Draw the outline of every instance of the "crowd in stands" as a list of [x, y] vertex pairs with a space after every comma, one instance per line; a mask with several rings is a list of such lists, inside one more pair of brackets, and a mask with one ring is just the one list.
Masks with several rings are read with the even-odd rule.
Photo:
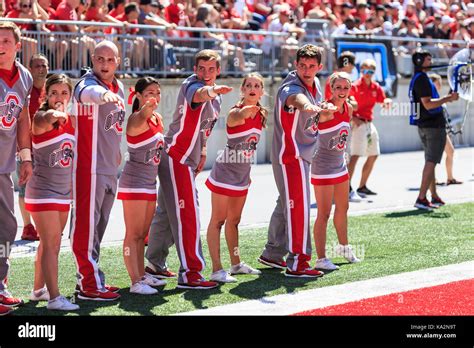
[[[154, 53], [166, 57], [168, 67], [173, 70], [176, 66], [176, 60], [172, 46], [189, 46], [194, 44], [196, 49], [211, 48], [222, 52], [224, 61], [232, 64], [237, 71], [248, 71], [242, 51], [253, 47], [261, 49], [266, 55], [275, 44], [281, 50], [277, 52], [281, 66], [285, 67], [291, 62], [295, 51], [305, 35], [303, 21], [309, 19], [324, 19], [330, 22], [328, 31], [332, 36], [348, 34], [460, 40], [468, 41], [474, 39], [474, 3], [470, 0], [406, 0], [402, 2], [383, 0], [216, 0], [138, 0], [134, 2], [130, 0], [1, 0], [0, 16], [15, 18], [78, 20], [91, 22], [91, 26], [63, 25], [43, 25], [21, 24], [23, 30], [55, 32], [45, 44], [44, 49], [55, 52], [53, 66], [61, 67], [68, 51], [67, 59], [73, 67], [79, 59], [86, 60], [102, 34], [138, 34], [142, 37], [131, 40], [117, 40], [120, 49], [126, 49], [127, 65], [135, 67], [150, 67], [157, 62], [151, 62]], [[177, 27], [217, 28], [290, 33], [288, 37], [272, 39], [265, 35], [204, 32], [178, 30]], [[24, 40], [28, 53], [26, 59], [38, 52], [34, 38], [26, 36]], [[133, 28], [128, 24], [162, 25], [162, 30]], [[106, 28], [94, 25], [94, 21], [120, 24], [123, 26]], [[410, 53], [416, 47], [415, 43], [407, 41], [403, 44]], [[155, 35], [157, 40], [149, 42]], [[160, 38], [167, 37], [166, 43]], [[183, 40], [191, 40], [183, 45]], [[65, 36], [64, 32], [69, 33], [70, 37]], [[86, 35], [77, 35], [78, 31]], [[460, 45], [450, 45], [455, 48]]]

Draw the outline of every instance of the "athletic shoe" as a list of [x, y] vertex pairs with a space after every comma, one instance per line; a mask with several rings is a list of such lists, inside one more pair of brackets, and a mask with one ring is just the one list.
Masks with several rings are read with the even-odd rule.
[[450, 185], [463, 184], [463, 182], [457, 180], [453, 178], [454, 179], [448, 180], [447, 181], [446, 185]]
[[158, 290], [157, 290], [146, 284], [145, 284], [142, 280], [137, 282], [130, 287], [130, 293], [133, 293], [143, 295], [152, 295], [158, 293]]
[[23, 300], [22, 299], [13, 297], [9, 291], [7, 290], [0, 290], [0, 305], [3, 305], [9, 307], [16, 307], [24, 304]]
[[237, 282], [237, 280], [236, 278], [231, 276], [228, 272], [222, 269], [221, 269], [211, 274], [210, 280], [217, 282], [224, 283], [230, 283]]
[[415, 203], [414, 207], [418, 208], [419, 209], [430, 211], [437, 208], [426, 199], [427, 198], [423, 199], [418, 198]]
[[38, 241], [39, 239], [38, 233], [37, 232], [34, 226], [31, 223], [25, 226], [24, 226], [21, 238], [23, 240], [34, 241]]
[[49, 300], [47, 305], [47, 309], [52, 310], [67, 311], [71, 311], [78, 310], [80, 307], [78, 305], [74, 304], [69, 301], [63, 296], [59, 296], [54, 299], [50, 300]]
[[187, 282], [178, 282], [177, 288], [186, 289], [210, 289], [214, 288], [218, 286], [218, 283], [213, 281], [207, 281], [203, 278], [201, 277], [199, 273], [188, 273], [187, 276]]
[[111, 292], [112, 291], [95, 290], [97, 291], [79, 291], [78, 295], [77, 295], [79, 299], [85, 300], [98, 301], [113, 301], [118, 299], [121, 297], [119, 294]]
[[362, 197], [355, 191], [354, 190], [350, 190], [349, 195], [349, 201], [352, 202], [360, 202], [362, 201]]
[[273, 268], [282, 269], [286, 269], [287, 267], [287, 265], [285, 261], [276, 261], [268, 259], [262, 256], [261, 256], [256, 260], [261, 263], [265, 265], [269, 266]]
[[13, 308], [2, 305], [0, 305], [0, 316], [8, 315], [9, 314], [13, 312], [14, 310]]
[[105, 284], [107, 285], [104, 286], [105, 290], [115, 293], [118, 293], [120, 289], [120, 288], [113, 286]]
[[317, 259], [315, 266], [315, 269], [320, 269], [324, 270], [333, 271], [339, 269], [339, 266], [333, 264], [331, 260], [327, 258]]
[[364, 186], [357, 189], [357, 193], [367, 195], [376, 195], [378, 194], [374, 192], [369, 189], [364, 185]]
[[353, 252], [352, 247], [351, 245], [342, 245], [340, 244], [336, 246], [335, 251], [336, 254], [343, 257], [348, 261], [351, 263], [357, 263], [361, 261], [360, 259], [356, 257], [355, 253]]
[[158, 279], [150, 275], [146, 274], [145, 274], [143, 278], [140, 280], [145, 284], [154, 287], [162, 286], [166, 285], [166, 282], [164, 280]]
[[167, 279], [176, 278], [177, 276], [177, 274], [168, 270], [162, 271], [157, 271], [152, 268], [152, 266], [147, 266], [145, 269], [145, 274], [147, 274], [155, 278], [162, 279]]
[[232, 275], [241, 274], [248, 274], [257, 275], [261, 274], [261, 271], [253, 268], [243, 262], [239, 263], [239, 264], [231, 266], [230, 270], [230, 274]]
[[445, 203], [442, 199], [438, 197], [439, 198], [433, 198], [431, 199], [431, 203], [433, 206], [440, 207], [445, 205]]
[[293, 271], [288, 268], [287, 268], [285, 272], [285, 276], [289, 277], [308, 278], [315, 278], [320, 277], [324, 275], [324, 273], [315, 269], [309, 268], [304, 269], [297, 271]]
[[50, 300], [50, 296], [48, 291], [46, 287], [44, 287], [38, 290], [32, 290], [32, 291], [29, 298], [31, 302], [32, 301], [48, 301]]

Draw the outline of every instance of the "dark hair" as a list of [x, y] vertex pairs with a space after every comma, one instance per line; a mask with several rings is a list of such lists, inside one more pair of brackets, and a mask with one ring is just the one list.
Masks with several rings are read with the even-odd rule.
[[113, 1], [114, 7], [114, 8], [118, 8], [119, 5], [124, 4], [125, 4], [126, 1], [124, 0], [115, 0]]
[[215, 60], [217, 68], [219, 68], [221, 59], [219, 55], [216, 51], [208, 49], [206, 49], [199, 51], [195, 56], [195, 66], [197, 67], [199, 63], [200, 60], [208, 61]]
[[424, 61], [427, 56], [432, 56], [432, 55], [429, 51], [425, 50], [419, 50], [414, 53], [412, 57], [412, 61], [415, 67], [415, 70], [420, 70], [422, 67]]
[[337, 68], [340, 69], [341, 69], [349, 64], [354, 65], [355, 65], [355, 61], [356, 57], [355, 57], [354, 53], [353, 53], [349, 51], [343, 51], [339, 57], [337, 57]]
[[316, 59], [320, 65], [321, 61], [323, 48], [316, 46], [312, 44], [306, 44], [298, 49], [297, 51], [296, 60], [298, 63], [301, 58], [316, 58]]
[[[157, 84], [160, 88], [160, 84], [156, 78], [150, 77], [146, 77], [140, 78], [136, 83], [134, 89], [135, 89], [135, 93], [143, 93], [144, 90], [149, 86], [153, 84]], [[139, 110], [139, 100], [135, 96], [132, 107], [132, 111], [133, 113]]]
[[127, 15], [134, 11], [136, 12], [140, 12], [138, 4], [136, 2], [132, 2], [128, 4], [127, 4], [124, 9], [126, 15]]
[[43, 54], [42, 53], [38, 53], [33, 55], [32, 55], [29, 62], [29, 67], [31, 68], [34, 61], [37, 60], [47, 60], [45, 61], [49, 64], [48, 58]]
[[[67, 75], [63, 74], [53, 74], [46, 80], [45, 87], [46, 95], [48, 95], [50, 89], [53, 85], [58, 84], [67, 84], [69, 88], [70, 93], [72, 94], [73, 85], [71, 80]], [[47, 111], [50, 109], [49, 104], [48, 98], [45, 98], [45, 99], [39, 108], [38, 111]]]

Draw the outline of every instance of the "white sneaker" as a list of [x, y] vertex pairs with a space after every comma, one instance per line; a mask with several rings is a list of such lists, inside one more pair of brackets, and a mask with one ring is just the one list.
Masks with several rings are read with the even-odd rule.
[[336, 246], [335, 251], [336, 254], [343, 257], [348, 261], [351, 263], [357, 263], [361, 261], [359, 258], [357, 258], [352, 249], [352, 245], [342, 245], [340, 244]]
[[317, 259], [315, 266], [315, 269], [319, 269], [332, 271], [335, 270], [339, 269], [339, 266], [333, 264], [331, 260], [327, 258]]
[[351, 190], [349, 194], [349, 201], [352, 202], [360, 202], [362, 201], [362, 197], [354, 190]]
[[166, 285], [166, 281], [156, 278], [148, 274], [145, 274], [141, 281], [142, 282], [147, 285], [154, 287], [162, 286]]
[[237, 280], [236, 278], [231, 276], [228, 272], [222, 269], [220, 270], [215, 272], [211, 274], [210, 280], [213, 281], [224, 283], [228, 283], [237, 282]]
[[141, 280], [131, 286], [130, 291], [130, 293], [134, 293], [144, 295], [150, 295], [158, 293], [158, 290], [157, 290], [146, 284]]
[[47, 309], [51, 310], [70, 311], [78, 310], [80, 308], [78, 305], [74, 304], [69, 301], [63, 296], [59, 296], [49, 301], [48, 300]]
[[46, 287], [44, 287], [38, 290], [32, 290], [32, 291], [29, 298], [32, 301], [48, 301], [50, 300], [50, 296], [48, 291]]
[[261, 271], [253, 268], [243, 262], [240, 263], [232, 266], [231, 266], [230, 270], [230, 274], [232, 275], [239, 274], [248, 274], [257, 275], [261, 274]]

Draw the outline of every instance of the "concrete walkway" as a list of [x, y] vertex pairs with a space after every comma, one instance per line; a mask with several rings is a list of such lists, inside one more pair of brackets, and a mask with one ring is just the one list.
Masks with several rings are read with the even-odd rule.
[[[350, 203], [349, 215], [357, 215], [377, 212], [412, 209], [416, 199], [421, 179], [421, 173], [424, 163], [424, 156], [422, 151], [380, 155], [368, 184], [369, 188], [379, 194], [359, 203]], [[242, 228], [266, 226], [270, 219], [278, 195], [270, 164], [255, 165], [252, 169], [252, 183], [244, 210], [241, 223]], [[447, 204], [474, 201], [474, 147], [456, 149], [454, 164], [454, 174], [457, 180], [464, 181], [463, 185], [438, 186], [440, 195]], [[123, 240], [125, 231], [121, 203], [116, 201], [112, 211], [107, 231], [104, 238], [103, 245], [113, 245], [118, 244]], [[197, 186], [199, 193], [201, 220], [201, 229], [206, 231], [211, 212], [210, 192], [204, 184], [210, 172], [206, 171], [197, 176]], [[12, 257], [31, 256], [36, 250], [38, 242], [28, 242], [20, 240], [23, 225], [16, 196], [15, 210], [19, 226], [15, 244], [12, 251]], [[357, 187], [359, 183], [363, 160], [357, 166], [352, 186]], [[446, 181], [446, 173], [443, 162], [437, 169], [437, 175], [438, 181]], [[62, 242], [62, 250], [69, 250], [70, 245], [68, 237], [69, 225], [67, 225]], [[311, 213], [312, 218], [316, 215], [316, 209], [312, 208]], [[316, 202], [313, 194], [312, 203]]]

